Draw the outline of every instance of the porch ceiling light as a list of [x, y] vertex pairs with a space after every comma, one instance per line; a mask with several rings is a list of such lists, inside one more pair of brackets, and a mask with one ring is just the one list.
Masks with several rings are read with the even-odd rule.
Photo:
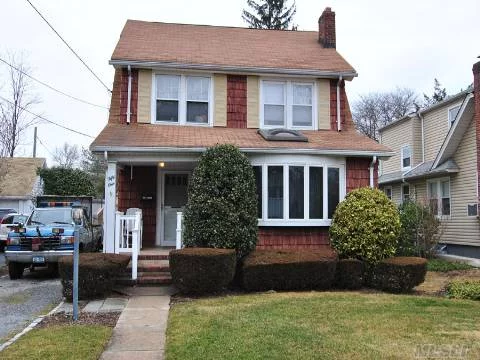
[[165, 167], [165, 163], [164, 162], [160, 162], [159, 161], [158, 166], [161, 168]]

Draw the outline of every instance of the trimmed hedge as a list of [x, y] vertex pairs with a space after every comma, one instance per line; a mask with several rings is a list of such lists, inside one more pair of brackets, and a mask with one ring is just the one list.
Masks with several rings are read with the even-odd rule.
[[475, 300], [480, 300], [480, 281], [476, 280], [456, 280], [447, 285], [446, 292], [448, 297], [453, 298]]
[[[130, 261], [130, 256], [126, 255], [97, 253], [81, 253], [79, 256], [79, 299], [91, 299], [103, 297], [111, 292], [118, 273], [123, 271], [127, 266]], [[59, 272], [63, 289], [63, 295], [67, 301], [71, 302], [73, 297], [73, 256], [64, 256], [59, 259]]]
[[342, 289], [358, 289], [362, 287], [364, 280], [364, 265], [362, 261], [355, 259], [342, 259], [338, 261], [336, 268], [335, 283], [335, 287]]
[[234, 278], [236, 266], [236, 251], [232, 249], [196, 248], [183, 248], [185, 249], [171, 250], [169, 257], [170, 267], [173, 283], [182, 293], [206, 293], [219, 291], [226, 287]]
[[336, 265], [338, 258], [336, 252], [329, 248], [322, 250], [258, 250], [253, 252], [246, 257], [242, 269], [242, 280], [243, 286], [247, 291], [285, 290], [308, 289], [327, 289], [332, 286], [335, 276]]
[[374, 288], [396, 293], [409, 292], [416, 286], [424, 282], [427, 269], [427, 259], [416, 257], [391, 257], [393, 258], [384, 259], [375, 266], [371, 275], [370, 284]]

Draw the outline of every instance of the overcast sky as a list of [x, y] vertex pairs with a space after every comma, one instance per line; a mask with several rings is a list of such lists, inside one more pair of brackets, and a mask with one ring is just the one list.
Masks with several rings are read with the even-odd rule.
[[[327, 1], [297, 0], [297, 12], [295, 19], [299, 30], [317, 30], [318, 17], [326, 6], [330, 6], [336, 13], [337, 49], [357, 71], [359, 76], [346, 86], [351, 103], [359, 94], [392, 89], [398, 86], [412, 88], [420, 94], [432, 92], [434, 77], [438, 78], [450, 95], [472, 83], [472, 66], [480, 54], [480, 0], [449, 1], [443, 0], [388, 1], [382, 0], [331, 0]], [[231, 26], [245, 26], [241, 18], [241, 11], [246, 5], [246, 0], [177, 0], [173, 1], [153, 0], [94, 0], [30, 0], [110, 88], [113, 81], [113, 68], [108, 63], [126, 19]], [[0, 21], [0, 57], [6, 58], [8, 52], [23, 53], [32, 75], [63, 91], [93, 103], [109, 106], [109, 94], [69, 51], [25, 0], [1, 0]], [[107, 121], [108, 111], [73, 101], [35, 83], [34, 90], [42, 101], [33, 109], [47, 118], [96, 137]], [[38, 144], [37, 156], [47, 157], [52, 166], [50, 152], [65, 142], [86, 147], [91, 143], [91, 139], [42, 122], [38, 126], [38, 136], [43, 145]], [[34, 131], [30, 130], [25, 135], [16, 156], [31, 156]], [[0, 63], [0, 93], [5, 90], [5, 82], [8, 68]]]

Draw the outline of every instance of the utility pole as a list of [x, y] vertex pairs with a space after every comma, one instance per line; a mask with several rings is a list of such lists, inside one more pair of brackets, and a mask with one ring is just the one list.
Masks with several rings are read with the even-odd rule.
[[33, 150], [33, 158], [36, 158], [36, 152], [37, 136], [37, 127], [34, 127], [34, 133]]

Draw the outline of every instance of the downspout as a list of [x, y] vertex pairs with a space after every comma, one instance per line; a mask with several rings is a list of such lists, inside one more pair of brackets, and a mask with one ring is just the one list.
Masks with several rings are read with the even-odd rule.
[[372, 161], [370, 164], [369, 171], [370, 169], [370, 187], [373, 188], [374, 188], [374, 169], [375, 165], [377, 162], [377, 156], [373, 156]]
[[127, 124], [130, 124], [131, 108], [131, 82], [132, 78], [131, 73], [131, 67], [132, 66], [128, 65], [128, 86], [127, 105], [127, 114], [126, 112], [127, 120]]
[[337, 84], [337, 98], [336, 96], [337, 102], [337, 131], [341, 131], [341, 117], [340, 110], [341, 112], [340, 101], [340, 84], [342, 80], [342, 76], [339, 76], [339, 78]]
[[425, 162], [425, 148], [424, 131], [424, 119], [419, 110], [418, 113], [417, 113], [421, 121], [421, 133], [422, 151], [422, 163]]
[[107, 161], [108, 161], [108, 153], [105, 149], [104, 154], [104, 160]]

